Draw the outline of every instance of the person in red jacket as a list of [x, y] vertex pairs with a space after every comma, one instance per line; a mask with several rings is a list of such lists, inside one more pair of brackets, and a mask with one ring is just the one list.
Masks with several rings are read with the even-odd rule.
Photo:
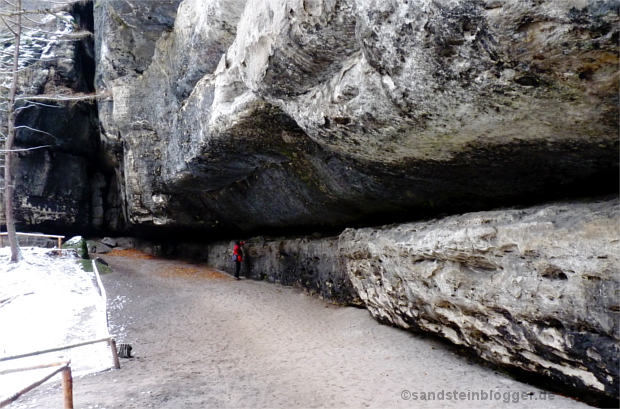
[[235, 241], [235, 245], [233, 250], [233, 254], [232, 258], [235, 263], [235, 274], [234, 276], [236, 280], [240, 280], [239, 274], [240, 272], [241, 264], [243, 260], [243, 251], [241, 246], [246, 242], [240, 241]]

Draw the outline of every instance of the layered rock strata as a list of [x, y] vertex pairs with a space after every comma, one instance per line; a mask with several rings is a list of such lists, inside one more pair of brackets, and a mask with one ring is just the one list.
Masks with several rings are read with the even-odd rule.
[[[328, 237], [278, 238], [259, 236], [251, 238], [243, 245], [244, 259], [241, 270], [241, 276], [246, 278], [297, 287], [326, 301], [341, 305], [364, 306], [357, 294], [342, 263], [339, 250], [339, 236]], [[201, 246], [194, 243], [175, 243], [171, 246], [162, 245], [159, 249], [163, 254], [200, 261], [221, 270], [234, 273], [234, 266], [231, 256], [234, 243], [226, 241]]]
[[379, 321], [403, 328], [431, 332], [476, 351], [482, 358], [498, 364], [543, 374], [578, 390], [595, 391], [618, 399], [620, 343], [620, 225], [619, 204], [617, 198], [608, 201], [566, 204], [500, 211], [474, 213], [437, 220], [378, 228], [348, 229], [339, 238], [339, 250], [352, 284], [370, 312]]

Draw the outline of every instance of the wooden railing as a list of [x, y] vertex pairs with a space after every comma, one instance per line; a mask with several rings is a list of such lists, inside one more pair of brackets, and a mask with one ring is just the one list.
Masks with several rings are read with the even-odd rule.
[[[26, 393], [42, 384], [60, 372], [62, 372], [63, 395], [64, 403], [64, 409], [73, 409], [73, 391], [70, 365], [70, 361], [52, 364], [42, 365], [32, 367], [7, 370], [0, 372], [0, 375], [16, 372], [38, 369], [61, 365], [61, 367], [34, 383], [8, 397], [0, 402], [0, 408], [13, 402]], [[44, 354], [102, 342], [108, 342], [111, 350], [115, 368], [120, 370], [120, 364], [114, 335], [109, 337], [72, 344], [40, 351], [36, 351], [18, 355], [5, 357], [0, 357], [0, 362], [19, 359]]]
[[70, 365], [70, 361], [65, 361], [63, 362], [53, 363], [24, 368], [19, 368], [2, 371], [1, 370], [0, 375], [18, 372], [47, 368], [56, 366], [60, 367], [42, 378], [8, 397], [0, 402], [0, 408], [1, 408], [15, 401], [21, 396], [39, 386], [57, 374], [62, 372], [62, 383], [63, 395], [64, 409], [73, 409], [73, 382]]
[[[52, 238], [56, 238], [58, 241], [58, 248], [60, 249], [62, 246], [62, 241], [65, 237], [66, 236], [52, 235], [43, 234], [25, 233], [16, 233], [16, 235], [21, 236], [42, 237]], [[8, 233], [4, 232], [0, 234], [0, 247], [4, 247], [4, 236], [8, 236]]]
[[[0, 375], [17, 372], [57, 366], [61, 367], [36, 382], [17, 392], [0, 402], [0, 408], [1, 408], [15, 401], [21, 396], [39, 386], [57, 374], [62, 372], [62, 378], [64, 409], [73, 409], [73, 383], [71, 374], [70, 361], [24, 368], [20, 368], [0, 371]], [[120, 369], [120, 362], [116, 345], [115, 336], [109, 336], [107, 337], [53, 348], [41, 351], [36, 351], [23, 354], [5, 357], [0, 357], [0, 362], [20, 359], [34, 356], [93, 344], [101, 342], [108, 342], [112, 354], [114, 369]], [[101, 292], [101, 299], [98, 303], [98, 310], [101, 310], [105, 318], [106, 328], [108, 327], [107, 318], [107, 297], [94, 259], [92, 262], [98, 286]], [[59, 247], [62, 236], [37, 235], [47, 237], [59, 237]], [[17, 233], [21, 234], [27, 235], [23, 233]]]
[[104, 338], [87, 341], [82, 342], [74, 344], [57, 347], [41, 351], [36, 351], [14, 356], [2, 357], [0, 358], [0, 362], [24, 358], [47, 353], [56, 352], [63, 350], [84, 346], [101, 342], [108, 342], [111, 348], [114, 361], [115, 368], [120, 368], [120, 364], [117, 353], [115, 340], [115, 336], [109, 336]]

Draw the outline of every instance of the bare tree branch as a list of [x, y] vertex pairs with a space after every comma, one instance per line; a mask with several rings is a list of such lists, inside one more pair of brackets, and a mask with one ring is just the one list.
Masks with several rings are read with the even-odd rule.
[[102, 97], [108, 96], [108, 93], [102, 93], [98, 94], [83, 94], [61, 95], [57, 94], [51, 95], [44, 95], [30, 96], [16, 97], [15, 101], [89, 101], [104, 98]]
[[22, 126], [16, 126], [15, 128], [16, 130], [25, 129], [35, 132], [44, 134], [50, 136], [55, 139], [57, 140], [58, 138], [52, 134], [45, 131], [44, 131], [34, 128], [24, 125], [20, 125]]
[[13, 149], [9, 151], [7, 150], [0, 150], [1, 153], [14, 152], [21, 152], [34, 150], [46, 148], [53, 146], [51, 145], [43, 145], [41, 146], [34, 147], [28, 148], [23, 148]]
[[5, 27], [15, 35], [16, 35], [16, 33], [7, 22], [5, 18], [6, 17], [1, 14], [0, 15], [0, 21], [1, 19], [5, 26]]
[[21, 112], [19, 111], [25, 110], [30, 108], [39, 106], [53, 108], [61, 108], [60, 106], [47, 104], [42, 103], [38, 102], [30, 102], [28, 105], [20, 107], [16, 109], [16, 112]]

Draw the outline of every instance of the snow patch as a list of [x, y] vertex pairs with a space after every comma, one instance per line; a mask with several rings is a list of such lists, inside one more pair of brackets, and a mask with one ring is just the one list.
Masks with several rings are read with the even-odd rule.
[[[0, 358], [24, 354], [101, 338], [109, 337], [105, 307], [92, 276], [79, 267], [75, 253], [56, 257], [50, 249], [36, 248], [22, 248], [23, 260], [17, 263], [10, 263], [10, 249], [3, 247], [0, 251]], [[15, 360], [0, 362], [0, 371], [62, 361], [70, 360], [73, 373], [78, 376], [113, 368], [112, 354], [107, 343], [103, 342], [87, 346]], [[0, 399], [13, 393], [42, 377], [39, 370], [0, 375]]]

